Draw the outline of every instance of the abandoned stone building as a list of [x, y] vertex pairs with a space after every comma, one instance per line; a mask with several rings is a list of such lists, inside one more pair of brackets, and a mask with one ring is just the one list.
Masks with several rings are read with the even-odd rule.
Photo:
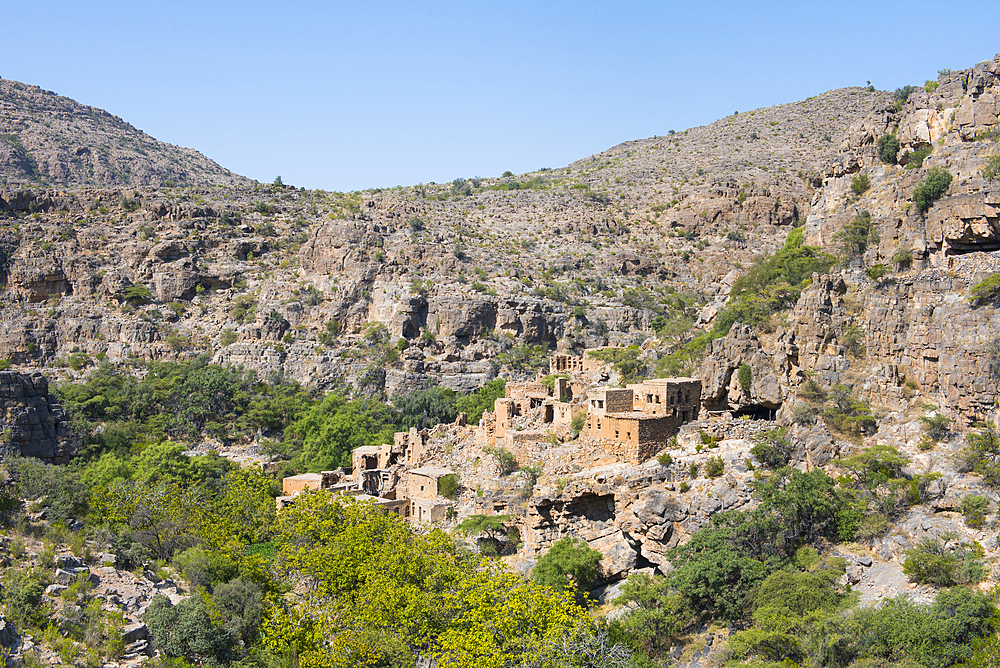
[[296, 495], [306, 490], [329, 489], [336, 495], [349, 495], [361, 500], [374, 500], [385, 513], [393, 513], [405, 519], [418, 522], [439, 521], [447, 517], [452, 504], [438, 496], [438, 480], [451, 471], [435, 467], [411, 468], [420, 464], [425, 454], [425, 436], [413, 428], [408, 431], [396, 433], [392, 444], [359, 447], [352, 451], [352, 466], [350, 472], [343, 469], [285, 477], [282, 482], [284, 495], [276, 500], [279, 509], [293, 503]]
[[692, 378], [651, 379], [622, 389], [612, 388], [598, 388], [588, 393], [588, 415], [582, 435], [601, 445], [606, 452], [626, 462], [640, 463], [649, 459], [665, 446], [669, 438], [676, 434], [682, 424], [697, 419], [700, 402], [700, 381]]

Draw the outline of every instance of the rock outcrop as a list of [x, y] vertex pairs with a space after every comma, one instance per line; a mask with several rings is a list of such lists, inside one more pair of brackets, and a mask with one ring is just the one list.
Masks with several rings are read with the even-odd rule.
[[53, 463], [65, 463], [75, 454], [79, 441], [69, 428], [69, 416], [48, 392], [48, 380], [38, 372], [30, 375], [11, 372], [0, 372], [0, 409], [2, 436], [0, 447], [0, 456], [18, 455], [37, 458]]

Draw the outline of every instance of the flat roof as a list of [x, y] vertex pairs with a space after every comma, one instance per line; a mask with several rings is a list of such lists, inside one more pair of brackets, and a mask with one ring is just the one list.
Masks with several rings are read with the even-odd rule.
[[664, 385], [676, 383], [685, 383], [699, 381], [700, 383], [700, 379], [689, 377], [672, 377], [668, 378], [662, 378], [648, 379], [641, 382], [630, 385], [629, 387], [647, 385]]
[[293, 476], [289, 476], [282, 479], [284, 480], [315, 480], [322, 481], [323, 477], [321, 473], [306, 473], [300, 474]]
[[629, 411], [625, 412], [612, 412], [606, 413], [605, 417], [623, 419], [652, 420], [656, 420], [672, 418], [672, 416], [652, 414], [650, 413], [638, 411]]
[[381, 448], [378, 446], [360, 446], [353, 449], [352, 452], [356, 452], [360, 451], [367, 452], [377, 452]]
[[408, 473], [423, 476], [436, 478], [453, 473], [452, 471], [447, 469], [431, 466], [423, 467], [409, 470]]

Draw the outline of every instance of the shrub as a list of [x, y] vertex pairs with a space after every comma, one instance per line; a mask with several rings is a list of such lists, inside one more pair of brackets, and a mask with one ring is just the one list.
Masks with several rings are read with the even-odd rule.
[[495, 556], [503, 553], [508, 544], [516, 542], [519, 537], [516, 528], [511, 523], [512, 516], [508, 515], [479, 515], [470, 515], [456, 527], [458, 531], [469, 536], [478, 536], [477, 543], [481, 552], [489, 556]]
[[453, 500], [457, 497], [459, 488], [459, 476], [453, 472], [438, 479], [438, 494], [443, 497]]
[[745, 393], [749, 394], [752, 386], [752, 370], [749, 364], [744, 362], [740, 366], [737, 373], [737, 379], [741, 389]]
[[852, 178], [851, 186], [854, 193], [859, 196], [866, 192], [870, 187], [870, 179], [866, 173], [860, 173]]
[[990, 500], [985, 496], [974, 494], [970, 494], [963, 497], [961, 505], [961, 511], [967, 525], [972, 528], [980, 528], [984, 525], [986, 516], [989, 512], [991, 505]]
[[877, 281], [886, 276], [889, 271], [888, 267], [884, 264], [876, 264], [868, 269], [867, 274], [871, 280]]
[[41, 605], [45, 584], [42, 579], [41, 573], [33, 569], [9, 568], [3, 573], [3, 588], [0, 592], [7, 615], [22, 624], [37, 624], [45, 619], [45, 609]]
[[574, 435], [578, 435], [583, 429], [585, 425], [586, 419], [586, 414], [581, 412], [574, 416], [571, 420], [570, 426], [571, 430]]
[[[724, 336], [736, 321], [753, 326], [764, 322], [774, 313], [792, 306], [798, 299], [805, 281], [811, 279], [813, 272], [826, 273], [835, 261], [834, 257], [804, 244], [802, 228], [796, 228], [789, 233], [782, 249], [773, 255], [760, 257], [745, 274], [736, 280], [730, 292], [730, 302], [717, 316], [711, 333], [713, 337]], [[697, 336], [689, 345], [700, 343], [702, 349], [707, 341]]]
[[484, 447], [483, 450], [487, 455], [494, 457], [501, 476], [505, 476], [519, 469], [515, 456], [509, 451], [501, 447], [496, 448]]
[[943, 540], [935, 538], [925, 538], [914, 548], [907, 551], [903, 571], [913, 582], [941, 587], [949, 587], [958, 584], [970, 584], [982, 581], [985, 576], [985, 567], [977, 560], [985, 554], [983, 548], [977, 543], [968, 543], [956, 544], [949, 548], [949, 543], [956, 540], [958, 536], [953, 531], [942, 535]]
[[152, 299], [151, 291], [145, 285], [135, 284], [126, 289], [124, 293], [124, 297], [125, 301], [134, 306], [136, 306], [148, 303]]
[[1000, 296], [1000, 273], [994, 273], [972, 287], [970, 291], [972, 295], [969, 302], [974, 306], [978, 306], [989, 303], [995, 302]]
[[928, 145], [919, 148], [910, 153], [907, 157], [907, 162], [905, 166], [906, 170], [921, 168], [925, 159], [932, 151], [932, 145]]
[[469, 424], [478, 424], [484, 412], [492, 410], [495, 404], [495, 400], [504, 396], [506, 381], [502, 379], [496, 379], [488, 382], [476, 391], [466, 395], [459, 396], [456, 401], [456, 408], [458, 412], [466, 412]]
[[893, 134], [887, 134], [879, 138], [876, 143], [877, 155], [882, 162], [888, 164], [895, 164], [900, 146], [898, 139]]
[[657, 457], [657, 461], [659, 465], [665, 467], [669, 467], [673, 463], [673, 459], [670, 453], [662, 453]]
[[877, 425], [875, 418], [872, 414], [870, 407], [867, 403], [854, 397], [852, 389], [846, 386], [837, 384], [830, 392], [829, 396], [833, 403], [822, 411], [822, 416], [828, 428], [860, 443], [862, 435], [874, 434]]
[[985, 484], [994, 489], [1000, 488], [1000, 440], [994, 428], [988, 424], [978, 424], [975, 431], [971, 431], [966, 437], [966, 444], [957, 457], [961, 471], [973, 471], [981, 476]]
[[898, 266], [907, 266], [912, 262], [913, 254], [910, 249], [900, 248], [894, 254], [891, 259], [892, 262]]
[[833, 238], [840, 245], [841, 251], [848, 261], [861, 255], [866, 251], [870, 243], [877, 240], [871, 214], [867, 211], [861, 211], [855, 218], [835, 234]]
[[602, 557], [601, 552], [590, 548], [585, 541], [570, 537], [566, 537], [558, 541], [538, 560], [531, 573], [532, 579], [542, 585], [561, 591], [571, 584], [582, 590], [587, 590], [597, 576], [597, 565]]
[[211, 591], [214, 586], [226, 583], [236, 577], [238, 573], [238, 565], [227, 555], [198, 546], [187, 549], [174, 557], [174, 563], [185, 579], [193, 587], [201, 587]]
[[706, 476], [710, 478], [716, 478], [722, 475], [724, 471], [724, 462], [721, 456], [714, 456], [707, 459], [704, 470]]
[[925, 214], [942, 195], [948, 190], [953, 178], [951, 174], [942, 167], [933, 167], [929, 171], [925, 179], [914, 189], [913, 200], [921, 214]]
[[143, 617], [158, 648], [165, 654], [172, 657], [181, 657], [194, 662], [223, 662], [227, 659], [234, 644], [235, 639], [229, 630], [213, 622], [207, 606], [202, 599], [197, 597], [186, 599], [175, 605], [162, 595], [157, 595], [150, 604]]
[[750, 450], [751, 454], [762, 466], [772, 469], [780, 468], [789, 462], [793, 448], [792, 443], [785, 438], [785, 429], [781, 427], [755, 435], [752, 440], [756, 443]]
[[949, 427], [953, 420], [945, 415], [938, 414], [933, 416], [920, 416], [920, 420], [927, 435], [934, 441], [939, 442], [946, 439], [950, 433]]
[[1000, 153], [996, 153], [988, 158], [986, 164], [981, 172], [983, 178], [989, 181], [992, 181], [1000, 178]]
[[232, 329], [226, 328], [221, 332], [219, 342], [220, 346], [224, 347], [230, 345], [236, 341], [238, 337], [236, 333]]
[[232, 304], [230, 308], [230, 314], [233, 319], [240, 323], [253, 318], [256, 310], [256, 301], [251, 295], [240, 294], [233, 298]]

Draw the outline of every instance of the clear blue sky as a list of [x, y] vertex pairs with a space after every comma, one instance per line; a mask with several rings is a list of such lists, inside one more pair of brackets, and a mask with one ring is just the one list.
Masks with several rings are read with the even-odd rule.
[[0, 76], [34, 84], [116, 114], [157, 139], [197, 149], [235, 172], [269, 183], [278, 174], [287, 184], [332, 190], [411, 184], [562, 166], [622, 142], [709, 123], [734, 112], [799, 100], [834, 88], [871, 83], [884, 90], [922, 82], [943, 68], [964, 69], [999, 53], [1000, 2], [986, 2], [536, 2], [282, 2], [10, 0], [4, 6], [4, 36], [0, 44]]

